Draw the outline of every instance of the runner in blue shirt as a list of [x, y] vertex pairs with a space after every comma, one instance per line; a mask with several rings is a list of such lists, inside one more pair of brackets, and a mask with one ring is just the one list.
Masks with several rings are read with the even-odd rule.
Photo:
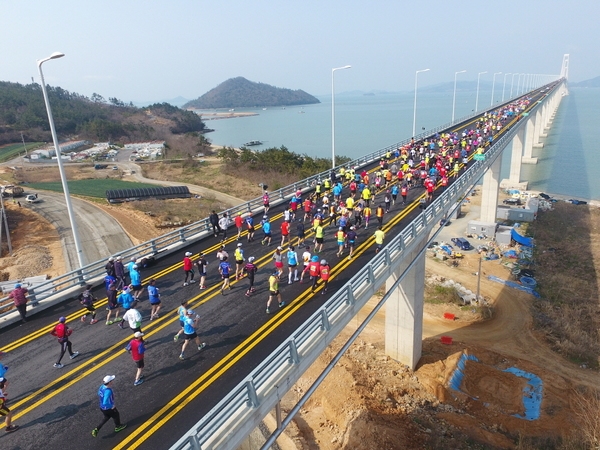
[[134, 264], [131, 268], [129, 273], [131, 281], [131, 285], [130, 287], [132, 291], [134, 299], [138, 302], [142, 292], [142, 288], [141, 275], [138, 269], [138, 265]]
[[247, 238], [248, 242], [250, 242], [254, 241], [254, 231], [255, 233], [254, 222], [253, 218], [250, 214], [245, 220], [247, 229], [248, 229]]
[[397, 184], [395, 184], [391, 187], [392, 201], [392, 205], [395, 205], [395, 202], [397, 198], [397, 196], [399, 192], [399, 188]]
[[288, 276], [288, 284], [292, 284], [294, 280], [295, 281], [299, 281], [297, 268], [298, 262], [298, 257], [296, 252], [293, 246], [290, 246], [286, 255], [288, 262], [288, 267], [289, 271]]
[[120, 420], [120, 415], [116, 407], [115, 408], [114, 395], [112, 389], [112, 381], [116, 378], [115, 375], [108, 375], [103, 378], [103, 383], [98, 390], [100, 408], [104, 416], [104, 418], [98, 426], [92, 430], [92, 436], [97, 437], [99, 431], [105, 423], [112, 418], [115, 424], [115, 432], [118, 432], [126, 428], [127, 424], [122, 424]]
[[270, 246], [272, 237], [271, 232], [271, 225], [266, 216], [263, 219], [262, 230], [263, 228], [264, 238], [261, 242], [262, 245], [265, 245], [265, 243]]
[[198, 347], [198, 350], [202, 350], [206, 345], [206, 343], [201, 343], [196, 331], [197, 324], [199, 320], [199, 316], [194, 314], [193, 310], [186, 310], [186, 314], [183, 321], [184, 325], [183, 329], [185, 341], [184, 341], [179, 359], [184, 360], [184, 352], [187, 345], [194, 338]]
[[227, 261], [227, 257], [224, 257], [220, 264], [219, 265], [219, 273], [220, 273], [223, 280], [223, 284], [221, 288], [221, 292], [224, 296], [224, 292], [225, 288], [227, 288], [231, 291], [230, 281], [229, 279], [231, 271], [231, 267], [229, 263]]
[[159, 290], [155, 285], [155, 279], [150, 279], [148, 287], [149, 300], [151, 307], [151, 313], [150, 320], [152, 320], [159, 317], [159, 312], [161, 305]]
[[179, 322], [181, 328], [178, 332], [174, 337], [174, 341], [177, 342], [180, 336], [184, 331], [184, 321], [188, 307], [188, 305], [187, 300], [183, 300], [180, 307], [178, 308]]

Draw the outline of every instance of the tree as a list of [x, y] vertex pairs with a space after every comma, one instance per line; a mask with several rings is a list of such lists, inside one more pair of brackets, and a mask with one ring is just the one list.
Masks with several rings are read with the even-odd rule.
[[104, 97], [96, 93], [93, 93], [91, 97], [91, 100], [96, 103], [105, 103], [105, 101]]

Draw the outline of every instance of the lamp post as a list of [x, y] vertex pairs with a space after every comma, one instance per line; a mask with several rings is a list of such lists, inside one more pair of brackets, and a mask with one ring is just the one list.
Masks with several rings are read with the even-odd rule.
[[37, 61], [38, 68], [41, 80], [41, 85], [49, 122], [52, 137], [57, 157], [58, 166], [61, 178], [67, 210], [72, 231], [74, 242], [80, 268], [84, 267], [84, 259], [79, 240], [67, 182], [62, 162], [60, 149], [47, 91], [42, 70], [42, 64], [47, 61], [63, 57], [64, 53], [56, 52], [48, 57]]
[[420, 73], [429, 71], [431, 69], [427, 68], [429, 69], [417, 70], [415, 73], [415, 82], [414, 105], [413, 118], [413, 122], [412, 137], [415, 137], [416, 131], [416, 122], [417, 100], [417, 86], [418, 74]]
[[521, 89], [522, 89], [521, 84], [521, 76], [523, 76], [523, 80], [525, 75], [524, 73], [520, 73], [518, 77], [517, 91], [517, 95], [518, 95], [522, 92]]
[[332, 69], [332, 169], [336, 168], [335, 167], [335, 99], [334, 78], [334, 73], [338, 70], [347, 69], [351, 68], [350, 64], [345, 66]]
[[476, 113], [478, 110], [478, 102], [479, 94], [480, 80], [480, 76], [481, 74], [485, 74], [488, 72], [486, 71], [482, 72], [480, 72], [478, 73], [477, 84], [476, 103], [475, 110]]
[[454, 122], [455, 118], [455, 107], [456, 91], [457, 79], [457, 75], [461, 73], [465, 73], [466, 71], [467, 70], [463, 70], [461, 71], [455, 72], [454, 83], [453, 105], [452, 112], [452, 123]]
[[505, 73], [504, 76], [503, 84], [502, 97], [502, 102], [504, 102], [505, 96], [506, 79], [507, 75], [511, 75], [513, 73]]
[[502, 72], [496, 72], [498, 73], [494, 73], [493, 77], [492, 92], [491, 101], [490, 106], [493, 106], [494, 100], [495, 85], [495, 81], [496, 75], [502, 74]]
[[511, 85], [510, 98], [512, 98], [513, 94], [514, 78], [517, 74], [518, 75], [517, 73], [513, 73], [512, 76]]

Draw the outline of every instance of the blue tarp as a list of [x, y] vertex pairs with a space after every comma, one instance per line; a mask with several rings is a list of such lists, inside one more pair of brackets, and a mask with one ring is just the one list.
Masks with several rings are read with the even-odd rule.
[[518, 243], [527, 247], [533, 247], [533, 239], [531, 238], [525, 237], [521, 235], [513, 228], [512, 230], [511, 228], [511, 238], [517, 242]]

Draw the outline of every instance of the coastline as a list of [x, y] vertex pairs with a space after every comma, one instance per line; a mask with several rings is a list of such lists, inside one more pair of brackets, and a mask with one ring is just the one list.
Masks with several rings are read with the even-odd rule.
[[207, 111], [192, 109], [187, 109], [198, 115], [204, 120], [215, 120], [235, 118], [254, 116], [260, 115], [255, 112], [225, 112]]

